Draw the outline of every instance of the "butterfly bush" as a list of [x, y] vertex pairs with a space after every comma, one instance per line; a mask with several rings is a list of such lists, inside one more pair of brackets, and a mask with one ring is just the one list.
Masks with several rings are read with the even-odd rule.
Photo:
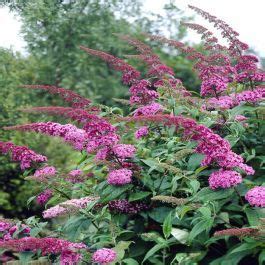
[[[239, 34], [224, 21], [194, 6], [189, 7], [219, 30], [227, 44], [221, 45], [212, 31], [202, 25], [186, 22], [182, 25], [201, 35], [203, 48], [199, 51], [185, 43], [158, 35], [142, 34], [146, 41], [166, 44], [168, 53], [175, 49], [194, 63], [194, 70], [201, 82], [200, 91], [195, 88], [186, 88], [183, 82], [175, 76], [174, 69], [164, 64], [149, 45], [131, 36], [115, 34], [120, 40], [135, 48], [137, 54], [127, 55], [125, 60], [104, 52], [81, 46], [80, 48], [91, 56], [99, 58], [121, 74], [121, 80], [129, 92], [127, 100], [120, 100], [125, 106], [121, 109], [115, 106], [101, 106], [70, 90], [54, 86], [36, 85], [23, 85], [28, 89], [40, 89], [65, 100], [68, 106], [50, 106], [29, 108], [23, 111], [37, 113], [46, 113], [54, 119], [58, 116], [66, 120], [64, 124], [51, 121], [12, 126], [4, 129], [24, 132], [28, 131], [61, 138], [63, 142], [71, 146], [75, 157], [64, 169], [50, 164], [45, 156], [36, 153], [26, 147], [17, 146], [10, 142], [0, 142], [0, 153], [11, 155], [12, 161], [20, 163], [22, 170], [31, 168], [30, 172], [25, 172], [26, 180], [38, 181], [38, 192], [36, 200], [42, 210], [42, 219], [28, 218], [23, 225], [0, 220], [0, 248], [14, 252], [30, 251], [35, 253], [34, 258], [44, 257], [52, 263], [69, 264], [143, 264], [173, 264], [177, 263], [200, 264], [238, 263], [243, 259], [246, 264], [255, 264], [260, 260], [264, 260], [261, 240], [264, 236], [264, 181], [261, 174], [263, 169], [261, 108], [265, 94], [265, 74], [259, 67], [259, 59], [248, 52], [248, 45], [239, 39]], [[128, 62], [135, 58], [144, 64], [145, 69], [142, 74]], [[14, 258], [7, 251], [3, 259]], [[237, 236], [241, 241], [222, 238]], [[240, 251], [240, 256], [234, 254]]]

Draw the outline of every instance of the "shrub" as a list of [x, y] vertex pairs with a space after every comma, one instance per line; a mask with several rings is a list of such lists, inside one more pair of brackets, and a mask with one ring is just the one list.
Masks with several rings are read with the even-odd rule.
[[[43, 122], [13, 126], [5, 129], [29, 131], [61, 138], [64, 142], [81, 152], [76, 163], [70, 172], [57, 169], [46, 161], [46, 157], [36, 153], [27, 148], [4, 142], [0, 143], [1, 153], [11, 153], [13, 161], [20, 161], [22, 169], [26, 169], [27, 178], [37, 181], [44, 189], [36, 201], [49, 207], [43, 213], [43, 219], [52, 219], [52, 224], [48, 229], [47, 224], [34, 217], [25, 220], [25, 224], [17, 223], [14, 233], [9, 220], [3, 220], [0, 224], [2, 235], [1, 248], [18, 252], [22, 260], [45, 258], [55, 263], [60, 259], [61, 264], [111, 263], [128, 264], [224, 264], [238, 264], [242, 259], [247, 264], [264, 263], [264, 214], [261, 209], [265, 203], [265, 190], [261, 173], [263, 162], [261, 109], [265, 91], [265, 74], [258, 67], [258, 60], [255, 56], [246, 54], [248, 46], [238, 39], [238, 33], [224, 22], [196, 7], [190, 7], [216, 26], [228, 42], [228, 47], [222, 46], [208, 29], [196, 24], [186, 23], [186, 26], [200, 33], [204, 42], [204, 51], [200, 52], [180, 42], [159, 36], [146, 36], [152, 40], [161, 41], [177, 48], [194, 61], [194, 68], [201, 80], [201, 96], [187, 90], [179, 79], [175, 79], [173, 70], [162, 63], [149, 46], [129, 36], [118, 36], [136, 48], [139, 54], [134, 56], [145, 63], [148, 69], [147, 76], [142, 79], [139, 72], [125, 61], [103, 52], [81, 47], [85, 51], [104, 60], [116, 70], [121, 72], [123, 83], [130, 86], [130, 101], [121, 100], [128, 108], [128, 115], [123, 115], [123, 109], [98, 105], [66, 89], [33, 85], [28, 88], [39, 88], [60, 96], [69, 103], [70, 107], [46, 107], [32, 108], [33, 112], [44, 112], [72, 120], [73, 124], [62, 124], [54, 122]], [[5, 259], [12, 258], [7, 251]]]

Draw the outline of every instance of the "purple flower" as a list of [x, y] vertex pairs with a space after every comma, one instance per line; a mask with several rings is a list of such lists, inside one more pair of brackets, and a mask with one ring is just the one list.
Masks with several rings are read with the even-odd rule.
[[235, 117], [235, 121], [242, 122], [246, 121], [248, 118], [242, 115], [236, 115]]
[[34, 179], [36, 179], [42, 181], [47, 179], [56, 175], [57, 172], [55, 167], [51, 166], [46, 166], [44, 167], [39, 169], [35, 171], [34, 176], [33, 174]]
[[204, 80], [203, 81], [201, 85], [201, 95], [204, 96], [209, 94], [214, 96], [221, 93], [219, 92], [221, 92], [225, 91], [227, 87], [227, 82], [224, 78], [215, 76], [215, 77], [208, 78]]
[[53, 193], [52, 190], [48, 189], [47, 189], [37, 196], [37, 203], [41, 205], [45, 204], [50, 198], [51, 197]]
[[25, 146], [17, 146], [10, 142], [0, 142], [0, 153], [6, 154], [9, 152], [11, 153], [11, 157], [13, 161], [20, 161], [20, 166], [22, 170], [24, 170], [31, 167], [33, 163], [40, 163], [45, 162], [47, 161], [47, 157], [41, 155], [36, 153]]
[[143, 137], [148, 135], [149, 131], [148, 127], [146, 126], [144, 126], [140, 128], [135, 132], [135, 138], [138, 139], [142, 138]]
[[130, 158], [134, 156], [136, 149], [133, 145], [127, 144], [118, 144], [114, 146], [113, 149], [114, 154], [118, 156], [118, 157], [123, 159], [124, 158]]
[[93, 262], [101, 264], [101, 265], [110, 263], [114, 261], [116, 259], [117, 255], [115, 251], [111, 249], [107, 248], [103, 248], [98, 250], [93, 254], [92, 259]]
[[251, 189], [246, 193], [245, 198], [249, 203], [250, 205], [258, 207], [265, 207], [265, 186], [257, 186]]
[[143, 79], [135, 83], [130, 87], [129, 91], [131, 95], [130, 99], [130, 103], [131, 105], [136, 104], [141, 104], [146, 105], [144, 104], [149, 104], [155, 100], [160, 95], [155, 91], [150, 89], [151, 85], [151, 83], [147, 80]]
[[67, 179], [69, 182], [74, 183], [82, 183], [84, 180], [84, 176], [83, 171], [79, 169], [74, 169], [76, 170], [73, 170], [68, 173], [69, 177]]
[[136, 214], [141, 211], [143, 210], [147, 210], [148, 208], [148, 207], [145, 203], [141, 202], [130, 202], [124, 199], [120, 199], [122, 200], [114, 200], [109, 202], [108, 205], [110, 211], [112, 211], [129, 214]]
[[108, 176], [107, 182], [112, 185], [123, 185], [127, 184], [131, 182], [132, 175], [132, 171], [128, 169], [118, 169], [110, 172]]
[[75, 252], [81, 249], [87, 249], [86, 245], [82, 243], [74, 243], [63, 239], [47, 237], [45, 238], [23, 237], [24, 238], [5, 240], [0, 240], [0, 249], [7, 249], [12, 250], [18, 252], [30, 251], [35, 252], [41, 251], [42, 255], [53, 254], [57, 255], [61, 254], [61, 264], [77, 264], [82, 256], [78, 253]]
[[23, 131], [31, 131], [51, 136], [63, 138], [65, 142], [66, 142], [72, 145], [75, 149], [79, 150], [83, 150], [87, 140], [87, 135], [85, 131], [71, 124], [62, 125], [62, 124], [51, 122], [38, 122], [40, 123], [36, 123], [21, 125], [6, 128], [9, 129]]
[[80, 209], [85, 208], [88, 204], [89, 203], [94, 201], [98, 199], [97, 197], [91, 197], [87, 196], [89, 197], [85, 197], [78, 199], [74, 199], [68, 200], [57, 205], [48, 209], [43, 212], [43, 217], [46, 218], [52, 218], [68, 214], [69, 213], [78, 211]]
[[145, 116], [149, 115], [153, 115], [162, 110], [163, 108], [160, 104], [156, 103], [152, 103], [152, 104], [141, 107], [137, 109], [136, 110], [134, 114], [134, 116], [141, 116], [141, 115]]
[[3, 232], [7, 230], [11, 227], [11, 224], [5, 221], [0, 221], [0, 232]]
[[209, 178], [209, 184], [211, 189], [224, 188], [224, 189], [236, 186], [237, 185], [242, 182], [242, 178], [240, 174], [239, 173], [235, 171], [229, 170], [220, 169], [219, 171], [216, 171], [211, 174]]

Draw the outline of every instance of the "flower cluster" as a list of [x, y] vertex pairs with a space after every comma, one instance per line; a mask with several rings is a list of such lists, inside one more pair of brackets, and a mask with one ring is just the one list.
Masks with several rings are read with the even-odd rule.
[[10, 249], [10, 250], [18, 252], [29, 251], [36, 252], [41, 250], [42, 255], [53, 254], [57, 255], [60, 254], [61, 256], [61, 264], [75, 264], [80, 261], [81, 255], [77, 251], [81, 249], [87, 249], [86, 245], [82, 243], [75, 243], [62, 239], [48, 237], [44, 238], [25, 237], [18, 239], [13, 239], [6, 241], [0, 241], [0, 248]]
[[83, 108], [89, 105], [91, 102], [89, 99], [85, 98], [74, 92], [68, 89], [61, 88], [55, 87], [57, 86], [39, 85], [24, 85], [23, 88], [36, 89], [41, 89], [47, 91], [51, 94], [56, 94], [63, 98], [66, 102], [70, 103], [73, 107], [78, 108]]
[[132, 180], [132, 174], [133, 174], [131, 170], [127, 169], [123, 168], [125, 169], [119, 169], [111, 171], [108, 175], [107, 182], [112, 185], [124, 185], [130, 183]]
[[153, 115], [157, 113], [163, 109], [163, 108], [160, 104], [156, 103], [152, 103], [149, 105], [147, 105], [139, 108], [135, 111], [134, 116], [141, 116], [141, 115], [145, 116], [149, 115]]
[[136, 82], [130, 87], [129, 91], [131, 96], [130, 97], [130, 103], [131, 105], [138, 104], [136, 105], [141, 104], [145, 105], [150, 103], [152, 102], [159, 97], [159, 95], [157, 91], [151, 89], [151, 83], [147, 80], [144, 79], [137, 82]]
[[36, 123], [7, 127], [6, 129], [12, 130], [27, 131], [33, 131], [39, 133], [45, 134], [51, 136], [63, 138], [65, 142], [71, 144], [74, 148], [78, 150], [82, 150], [84, 147], [87, 141], [87, 136], [85, 131], [71, 124], [62, 125], [58, 123], [50, 122], [39, 122], [41, 123]]
[[140, 72], [138, 71], [133, 67], [124, 61], [123, 60], [101, 51], [95, 50], [89, 48], [83, 47], [85, 46], [80, 46], [80, 48], [90, 54], [100, 58], [107, 63], [116, 70], [122, 72], [123, 74], [122, 79], [125, 84], [129, 84], [133, 82], [140, 77]]
[[201, 94], [202, 96], [209, 95], [217, 95], [226, 90], [228, 81], [223, 78], [214, 76], [215, 77], [208, 78], [202, 81], [201, 88]]
[[101, 265], [110, 263], [114, 261], [116, 261], [115, 260], [117, 256], [116, 252], [114, 250], [106, 248], [102, 248], [93, 253], [92, 260], [93, 262], [101, 264]]
[[46, 218], [52, 218], [69, 214], [77, 211], [80, 209], [84, 208], [91, 202], [93, 202], [97, 200], [99, 198], [95, 197], [85, 197], [78, 199], [74, 199], [68, 200], [57, 205], [48, 209], [43, 212], [43, 217]]
[[135, 133], [135, 138], [138, 139], [139, 139], [148, 135], [149, 133], [148, 127], [146, 126], [142, 126], [144, 127], [140, 127]]
[[20, 162], [20, 166], [22, 170], [32, 167], [34, 163], [39, 163], [46, 162], [48, 158], [44, 156], [36, 153], [25, 146], [17, 146], [10, 142], [0, 142], [0, 153], [4, 154], [11, 153], [11, 159], [16, 162]]
[[126, 158], [130, 158], [133, 157], [136, 151], [136, 149], [133, 145], [125, 144], [118, 144], [113, 147], [113, 151], [116, 156], [122, 159]]
[[47, 189], [41, 193], [37, 196], [37, 203], [41, 205], [44, 205], [51, 197], [53, 193], [52, 191], [53, 190]]
[[258, 207], [265, 207], [265, 186], [258, 186], [251, 189], [246, 193], [245, 197], [247, 201], [248, 201], [250, 205]]
[[44, 167], [37, 169], [34, 174], [32, 178], [35, 180], [40, 181], [45, 181], [56, 175], [57, 171], [55, 167], [51, 166], [44, 166]]
[[223, 110], [232, 108], [239, 105], [244, 102], [251, 103], [256, 103], [265, 98], [265, 88], [261, 87], [257, 87], [254, 91], [250, 90], [246, 90], [236, 94], [232, 94], [229, 96], [222, 96], [218, 98], [210, 98], [207, 100], [206, 107], [208, 109], [221, 109]]
[[95, 115], [98, 113], [99, 109], [95, 107], [90, 107], [85, 109], [79, 108], [65, 107], [53, 106], [49, 106], [47, 107], [36, 107], [27, 109], [23, 109], [24, 112], [41, 113], [45, 113], [51, 115], [62, 116], [78, 122], [79, 123], [85, 123], [98, 117]]
[[246, 121], [248, 118], [243, 115], [236, 115], [235, 117], [235, 121], [242, 122]]
[[171, 78], [167, 79], [161, 79], [157, 81], [154, 83], [154, 87], [170, 87], [175, 92], [180, 95], [184, 97], [187, 97], [192, 95], [183, 85], [180, 79], [174, 78]]
[[215, 238], [216, 237], [221, 236], [235, 236], [239, 237], [246, 236], [253, 236], [257, 235], [258, 231], [258, 229], [252, 228], [230, 228], [232, 229], [227, 229], [218, 231], [214, 233]]
[[245, 171], [249, 175], [254, 174], [254, 170], [243, 162], [243, 158], [232, 151], [229, 142], [213, 132], [212, 130], [203, 125], [198, 124], [195, 120], [181, 116], [162, 115], [156, 114], [158, 115], [150, 115], [136, 116], [123, 119], [128, 121], [149, 122], [153, 122], [163, 124], [167, 126], [176, 126], [177, 129], [182, 129], [185, 137], [198, 142], [198, 144], [195, 150], [198, 153], [204, 154], [205, 156], [201, 164], [203, 166], [209, 165], [213, 163], [217, 163], [221, 167], [225, 169], [231, 169], [236, 167], [240, 168]]
[[86, 123], [83, 128], [86, 132], [87, 138], [89, 142], [86, 149], [88, 153], [103, 148], [112, 146], [118, 143], [120, 139], [116, 132], [116, 128], [113, 126], [107, 121], [102, 118], [98, 117], [97, 118], [91, 121]]
[[174, 76], [174, 72], [173, 69], [163, 64], [159, 64], [152, 66], [152, 67], [148, 72], [148, 76], [161, 77], [162, 77], [166, 74], [169, 75]]
[[68, 174], [67, 181], [71, 182], [72, 183], [80, 183], [84, 181], [84, 175], [83, 171], [79, 169], [77, 169], [70, 171]]
[[11, 223], [4, 220], [0, 220], [0, 232], [5, 232], [7, 230], [11, 227]]
[[242, 178], [241, 176], [238, 172], [230, 170], [225, 170], [221, 169], [218, 171], [216, 171], [211, 174], [209, 178], [209, 185], [211, 189], [224, 188], [228, 188], [236, 186], [242, 182]]
[[13, 239], [14, 235], [16, 237], [28, 237], [31, 230], [27, 225], [23, 224], [19, 225], [20, 226], [14, 225], [13, 225], [11, 221], [3, 219], [4, 220], [0, 220], [0, 232], [1, 236], [0, 243], [2, 240], [6, 240], [5, 241]]
[[124, 199], [119, 199], [121, 200], [114, 200], [109, 202], [108, 205], [108, 206], [111, 212], [112, 211], [121, 213], [132, 214], [136, 214], [141, 211], [146, 210], [149, 208], [145, 203], [141, 202], [130, 202]]
[[228, 24], [214, 16], [208, 13], [197, 7], [189, 5], [190, 8], [207, 20], [211, 23], [213, 23], [215, 27], [221, 31], [221, 33], [222, 37], [227, 39], [229, 42], [229, 49], [230, 53], [232, 56], [236, 56], [241, 55], [242, 50], [246, 50], [248, 49], [248, 45], [240, 41], [237, 37], [239, 34], [228, 25]]

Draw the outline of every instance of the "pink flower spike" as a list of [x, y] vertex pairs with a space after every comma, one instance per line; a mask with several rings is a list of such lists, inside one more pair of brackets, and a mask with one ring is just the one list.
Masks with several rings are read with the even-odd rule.
[[127, 144], [118, 144], [114, 146], [113, 149], [114, 154], [120, 158], [124, 159], [125, 158], [129, 158], [133, 157], [136, 151], [136, 149], [133, 145]]
[[127, 184], [131, 182], [132, 175], [132, 171], [128, 169], [118, 169], [110, 172], [108, 176], [107, 182], [112, 185], [118, 185], [116, 186], [123, 185]]
[[117, 255], [115, 251], [111, 249], [105, 248], [103, 248], [98, 250], [93, 254], [92, 259], [93, 262], [98, 263], [102, 265], [111, 263], [112, 262], [116, 259]]
[[235, 171], [229, 170], [220, 169], [219, 171], [216, 171], [211, 174], [209, 178], [209, 184], [211, 189], [224, 188], [224, 189], [229, 188], [236, 186], [240, 183], [242, 182], [242, 178], [240, 174], [239, 173]]
[[37, 196], [37, 203], [41, 205], [43, 205], [49, 200], [53, 193], [52, 190], [48, 189], [47, 189]]
[[250, 205], [258, 207], [265, 207], [265, 186], [257, 186], [251, 189], [246, 193], [245, 198], [249, 203]]
[[147, 126], [144, 126], [140, 128], [135, 132], [135, 138], [138, 139], [142, 138], [143, 137], [148, 135], [149, 131]]
[[17, 146], [10, 142], [0, 142], [0, 153], [6, 154], [10, 152], [11, 154], [11, 159], [16, 162], [20, 161], [20, 166], [22, 170], [24, 170], [31, 167], [33, 163], [39, 163], [46, 162], [48, 158], [44, 156], [36, 153], [25, 146]]

